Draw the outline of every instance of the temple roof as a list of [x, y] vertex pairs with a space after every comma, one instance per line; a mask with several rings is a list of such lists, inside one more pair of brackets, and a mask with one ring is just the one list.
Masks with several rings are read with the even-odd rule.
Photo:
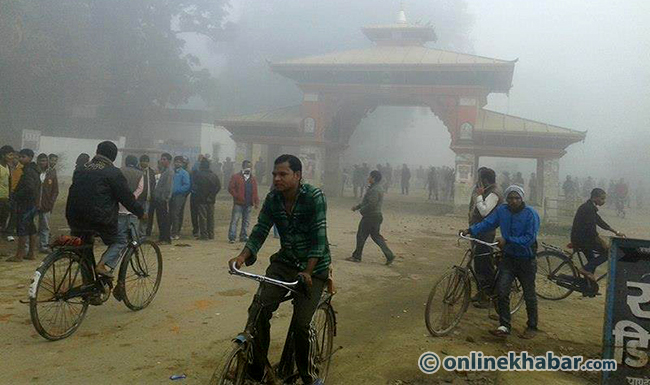
[[478, 67], [497, 67], [502, 66], [514, 68], [515, 61], [510, 61], [491, 58], [420, 46], [405, 46], [379, 45], [369, 48], [344, 51], [289, 60], [271, 64], [272, 69], [280, 72], [285, 69], [316, 69], [320, 67], [335, 67], [341, 69], [350, 69], [374, 67], [381, 69], [388, 67], [397, 67], [409, 70], [435, 70], [454, 69], [465, 66]]
[[579, 131], [519, 117], [505, 114], [489, 110], [480, 109], [476, 122], [475, 131], [490, 134], [516, 134], [538, 136], [536, 135], [549, 136], [560, 138], [565, 138], [571, 141], [571, 143], [584, 140], [586, 136], [586, 132]]

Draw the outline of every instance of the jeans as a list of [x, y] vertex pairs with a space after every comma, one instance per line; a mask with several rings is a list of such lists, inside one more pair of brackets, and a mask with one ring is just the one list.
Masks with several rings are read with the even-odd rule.
[[139, 223], [138, 230], [139, 234], [148, 236], [151, 235], [151, 230], [152, 226], [150, 225], [153, 221], [153, 215], [154, 209], [152, 203], [148, 201], [140, 201], [144, 211], [148, 216], [148, 220], [140, 220]]
[[380, 228], [384, 218], [380, 215], [373, 215], [369, 216], [363, 216], [358, 227], [356, 243], [356, 248], [352, 256], [357, 259], [361, 260], [363, 249], [368, 236], [370, 236], [374, 242], [378, 245], [384, 254], [387, 260], [391, 260], [394, 259], [394, 255], [387, 245], [384, 238], [380, 233]]
[[181, 194], [173, 195], [170, 201], [169, 206], [171, 221], [171, 236], [178, 236], [180, 233], [182, 225], [184, 209], [185, 204], [187, 199], [187, 195]]
[[154, 202], [157, 219], [158, 226], [159, 230], [159, 242], [171, 242], [170, 229], [169, 206], [168, 201], [159, 200]]
[[[492, 250], [490, 247], [477, 243], [473, 243], [474, 253], [474, 268], [479, 285], [480, 285], [479, 290], [486, 294], [491, 293], [493, 288], [495, 272], [492, 257]], [[476, 238], [485, 242], [491, 243], [494, 242], [495, 236], [494, 232], [479, 234]]]
[[198, 234], [202, 240], [209, 239], [214, 239], [214, 204], [204, 203], [200, 204], [196, 203], [197, 216], [198, 226]]
[[500, 325], [511, 329], [510, 295], [514, 279], [517, 278], [522, 286], [528, 319], [527, 324], [528, 328], [533, 329], [537, 329], [538, 317], [537, 298], [535, 290], [535, 279], [537, 267], [535, 258], [514, 257], [509, 255], [505, 255], [500, 262], [499, 266], [498, 297], [498, 309]]
[[49, 247], [50, 239], [50, 226], [49, 224], [51, 212], [42, 212], [38, 211], [38, 232], [40, 240], [40, 249], [46, 249]]
[[[295, 362], [304, 384], [311, 384], [318, 378], [318, 372], [314, 358], [314, 347], [317, 342], [317, 337], [310, 326], [327, 279], [327, 275], [320, 277], [314, 276], [309, 298], [303, 294], [297, 294], [293, 301], [292, 330], [294, 334]], [[287, 294], [288, 290], [271, 284], [261, 283], [251, 305], [248, 310], [247, 330], [255, 328], [257, 334], [253, 337], [256, 341], [257, 347], [254, 351], [249, 373], [254, 379], [261, 380], [270, 344], [270, 321], [274, 311], [278, 308], [280, 300]], [[299, 271], [295, 267], [275, 261], [271, 256], [271, 263], [265, 272], [267, 277], [285, 281], [291, 281], [295, 280]]]
[[126, 248], [129, 240], [129, 233], [131, 223], [137, 230], [138, 222], [137, 217], [131, 214], [118, 214], [118, 231], [113, 243], [109, 245], [101, 260], [103, 263], [113, 269], [116, 267], [120, 260], [122, 251]]
[[241, 241], [246, 241], [248, 237], [247, 232], [250, 220], [250, 214], [252, 210], [252, 206], [245, 206], [234, 204], [232, 209], [231, 218], [228, 237], [230, 241], [235, 241], [236, 237], [237, 230], [238, 224], [241, 218], [242, 224], [239, 239]]
[[199, 218], [199, 211], [198, 202], [196, 201], [196, 197], [193, 192], [190, 196], [190, 212], [192, 227], [192, 234], [196, 237], [200, 235]]

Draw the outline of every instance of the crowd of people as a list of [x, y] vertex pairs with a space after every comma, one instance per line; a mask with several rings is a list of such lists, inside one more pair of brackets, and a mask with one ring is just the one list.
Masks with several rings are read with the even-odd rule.
[[[378, 163], [373, 169], [381, 173], [382, 179], [380, 183], [384, 193], [388, 193], [390, 188], [394, 186], [398, 186], [402, 195], [409, 195], [413, 188], [421, 188], [428, 191], [428, 200], [453, 200], [455, 175], [454, 169], [447, 166], [437, 167], [431, 166], [427, 169], [420, 165], [413, 173], [407, 164], [402, 164], [402, 166], [393, 168], [387, 161], [384, 165]], [[355, 198], [362, 198], [367, 187], [367, 179], [371, 171], [369, 164], [365, 162], [361, 164], [355, 164], [350, 167], [344, 167], [342, 176], [341, 195], [344, 196], [346, 189], [351, 189]]]

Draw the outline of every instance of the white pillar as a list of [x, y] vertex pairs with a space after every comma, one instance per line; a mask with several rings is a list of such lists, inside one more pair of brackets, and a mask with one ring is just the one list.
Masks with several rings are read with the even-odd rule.
[[546, 222], [556, 222], [558, 217], [557, 209], [558, 209], [559, 185], [559, 158], [547, 158], [545, 159], [538, 159], [537, 168], [537, 175], [540, 188], [539, 195], [543, 204], [543, 220]]
[[455, 163], [454, 205], [459, 206], [467, 206], [471, 198], [475, 177], [476, 162], [477, 158], [474, 154], [458, 154], [457, 153]]

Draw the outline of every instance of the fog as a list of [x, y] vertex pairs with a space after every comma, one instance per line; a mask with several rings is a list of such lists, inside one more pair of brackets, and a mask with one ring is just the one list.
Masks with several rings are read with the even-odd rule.
[[[492, 93], [486, 108], [588, 133], [585, 142], [572, 145], [561, 160], [561, 173], [612, 179], [620, 175], [630, 179], [645, 178], [643, 166], [650, 162], [650, 134], [646, 127], [650, 119], [650, 70], [648, 54], [650, 50], [650, 6], [647, 2], [571, 1], [524, 2], [513, 0], [435, 2], [409, 1], [404, 3], [409, 21], [423, 20], [433, 22], [439, 41], [428, 45], [507, 60], [518, 59], [514, 72], [513, 87], [508, 95]], [[307, 7], [301, 2], [256, 2], [240, 0], [233, 2], [231, 17], [240, 23], [240, 36], [253, 36], [255, 41], [267, 35], [266, 48], [247, 57], [257, 57], [264, 68], [263, 60], [277, 60], [352, 48], [368, 47], [371, 43], [360, 32], [360, 26], [392, 21], [399, 6], [396, 2], [326, 2]], [[381, 107], [364, 120], [353, 137], [346, 158], [355, 163], [362, 160], [375, 161], [375, 149], [381, 149], [394, 163], [428, 164], [453, 163], [453, 152], [448, 149], [450, 139], [446, 129], [433, 114], [417, 109]], [[287, 96], [283, 98], [272, 97], [265, 89], [249, 102], [228, 94], [240, 104], [233, 109], [247, 112], [300, 101], [300, 94], [291, 80], [280, 78], [267, 69], [262, 81]], [[248, 76], [245, 72], [233, 74], [228, 66], [231, 47], [209, 45], [195, 40], [191, 45], [199, 51], [213, 73], [236, 78]], [[492, 165], [535, 171], [533, 162], [485, 159]], [[386, 133], [394, 133], [398, 139], [387, 146]], [[235, 40], [236, 45], [253, 46], [257, 43]], [[267, 15], [270, 23], [257, 24], [249, 20], [262, 20]], [[449, 13], [443, 22], [439, 8]], [[261, 15], [247, 17], [248, 11]]]

